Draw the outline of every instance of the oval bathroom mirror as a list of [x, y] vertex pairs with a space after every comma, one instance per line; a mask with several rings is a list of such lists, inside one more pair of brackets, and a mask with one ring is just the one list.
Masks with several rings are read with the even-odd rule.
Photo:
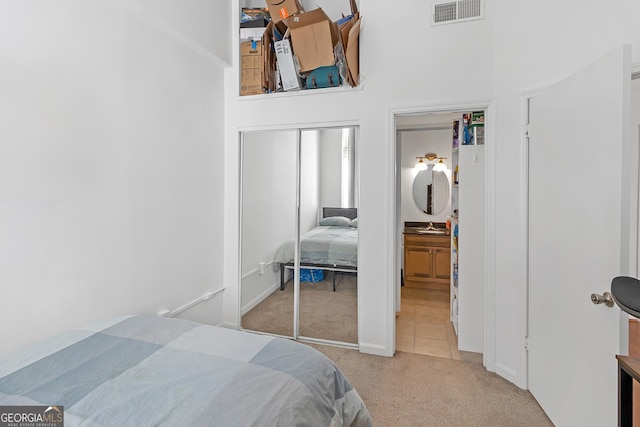
[[449, 202], [450, 192], [450, 185], [448, 176], [445, 172], [433, 171], [433, 165], [429, 165], [427, 169], [419, 172], [414, 178], [413, 187], [413, 197], [415, 205], [424, 213], [428, 215], [436, 215], [440, 213], [445, 209]]

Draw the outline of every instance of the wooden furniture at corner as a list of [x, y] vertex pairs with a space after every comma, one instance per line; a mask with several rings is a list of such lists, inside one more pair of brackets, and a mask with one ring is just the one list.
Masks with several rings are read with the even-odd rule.
[[[629, 318], [629, 356], [631, 357], [640, 358], [640, 321], [635, 318]], [[632, 412], [635, 416], [633, 422], [633, 427], [640, 427], [640, 383], [637, 381], [633, 381], [633, 407]]]
[[640, 359], [635, 357], [617, 355], [618, 365], [618, 427], [633, 427], [633, 383], [640, 380]]
[[404, 235], [404, 285], [408, 288], [418, 288], [448, 290], [450, 281], [450, 235], [437, 235], [406, 233]]

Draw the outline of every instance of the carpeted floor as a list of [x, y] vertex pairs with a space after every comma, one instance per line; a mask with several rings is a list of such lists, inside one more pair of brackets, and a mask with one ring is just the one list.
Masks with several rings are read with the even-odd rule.
[[497, 375], [486, 371], [477, 358], [471, 357], [467, 360], [465, 353], [461, 352], [462, 360], [447, 359], [424, 355], [399, 352], [392, 358], [362, 354], [356, 350], [313, 344], [308, 344], [327, 355], [345, 374], [364, 400], [374, 420], [374, 426], [475, 427], [544, 427], [553, 425], [530, 393], [520, 389]]
[[[495, 374], [485, 371], [477, 354], [461, 352], [458, 360], [399, 351], [391, 358], [362, 354], [356, 350], [316, 344], [308, 344], [328, 356], [346, 375], [362, 397], [372, 415], [375, 426], [500, 427], [544, 427], [553, 425], [528, 391], [522, 390]], [[300, 312], [300, 335], [352, 343], [357, 343], [357, 307], [356, 276], [347, 274], [337, 276], [337, 292], [332, 292], [332, 279], [329, 273], [323, 282], [301, 284]], [[292, 282], [288, 282], [285, 291], [276, 291], [242, 318], [242, 328], [288, 336], [292, 336], [293, 300]]]
[[[325, 280], [314, 283], [301, 283], [300, 290], [300, 320], [299, 335], [303, 337], [316, 338], [355, 344], [358, 342], [357, 329], [357, 275], [349, 273], [337, 273], [336, 278], [336, 292], [333, 292], [332, 272], [325, 272]], [[242, 328], [250, 330], [264, 332], [286, 336], [293, 336], [293, 281], [288, 281], [284, 291], [276, 290], [267, 298], [242, 317]]]

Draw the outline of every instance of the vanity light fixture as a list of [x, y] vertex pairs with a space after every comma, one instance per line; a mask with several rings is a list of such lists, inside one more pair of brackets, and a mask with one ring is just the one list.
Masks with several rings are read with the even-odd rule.
[[435, 171], [444, 172], [448, 169], [447, 168], [443, 161], [444, 157], [438, 157], [439, 161], [438, 163], [434, 165], [433, 170]]
[[417, 164], [415, 165], [414, 169], [419, 172], [419, 171], [426, 170], [428, 166], [426, 162], [423, 160], [426, 160], [430, 162], [438, 158], [437, 154], [433, 153], [428, 153], [423, 156], [416, 157], [418, 160]]
[[415, 166], [414, 169], [416, 172], [419, 172], [427, 169], [427, 165], [424, 161], [424, 157], [417, 157], [419, 160]]
[[447, 168], [443, 161], [447, 157], [440, 157], [434, 153], [428, 153], [423, 156], [416, 157], [418, 161], [414, 168], [417, 172], [418, 171], [426, 170], [428, 166], [425, 160], [429, 162], [433, 161], [437, 159], [440, 161], [433, 166], [433, 171], [442, 171], [442, 172], [447, 170]]

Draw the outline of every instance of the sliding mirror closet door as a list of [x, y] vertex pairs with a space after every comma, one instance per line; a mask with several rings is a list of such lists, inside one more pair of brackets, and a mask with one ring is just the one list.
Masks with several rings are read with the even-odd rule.
[[241, 325], [243, 329], [290, 337], [294, 337], [294, 287], [292, 283], [292, 268], [296, 247], [298, 130], [282, 131], [247, 132], [242, 134], [241, 150]]
[[299, 334], [302, 339], [308, 338], [342, 343], [357, 344], [357, 252], [358, 240], [357, 217], [357, 176], [355, 156], [356, 128], [332, 128], [301, 131], [300, 157], [300, 256], [299, 307]]

